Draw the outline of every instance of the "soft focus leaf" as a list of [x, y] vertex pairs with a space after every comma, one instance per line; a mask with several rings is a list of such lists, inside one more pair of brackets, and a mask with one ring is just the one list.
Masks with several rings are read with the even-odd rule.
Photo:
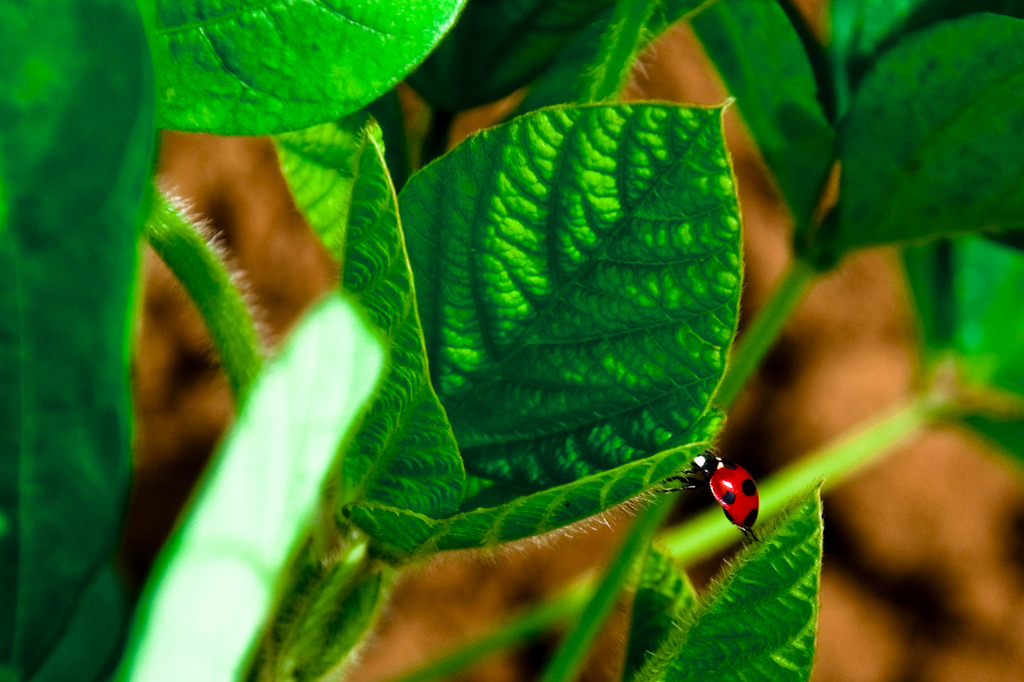
[[822, 551], [820, 484], [786, 514], [775, 528], [747, 547], [722, 578], [681, 621], [633, 680], [637, 682], [659, 680], [678, 682], [719, 679], [742, 680], [805, 681], [809, 679], [813, 662]]
[[127, 386], [128, 318], [135, 278], [138, 225], [150, 169], [152, 142], [152, 93], [144, 31], [131, 0], [0, 2], [0, 167], [3, 173], [0, 218], [0, 679], [21, 679], [40, 665], [67, 623], [79, 595], [115, 547], [128, 487], [130, 413]]
[[369, 500], [436, 517], [452, 514], [461, 499], [465, 477], [460, 456], [445, 415], [430, 384], [410, 271], [398, 218], [396, 198], [384, 162], [379, 128], [360, 115], [345, 121], [279, 137], [282, 166], [300, 206], [332, 254], [342, 265], [341, 289], [354, 296], [383, 335], [391, 360], [380, 390], [342, 460], [339, 505], [358, 500]]
[[353, 0], [297, 0], [253, 3], [240, 0], [145, 0], [140, 3], [148, 23], [156, 70], [160, 125], [168, 128], [231, 134], [259, 134], [301, 129], [355, 111], [385, 92], [422, 60], [451, 26], [465, 0], [386, 0], [370, 3]]
[[1024, 228], [1024, 156], [1006, 152], [1017, 147], [1024, 117], [1024, 21], [996, 15], [975, 15], [917, 33], [887, 53], [857, 92], [839, 143], [842, 169], [838, 220], [832, 229], [818, 234], [816, 248], [828, 261], [851, 248], [984, 230], [1003, 231]]
[[408, 81], [432, 106], [449, 111], [458, 111], [496, 100], [525, 85], [542, 71], [573, 36], [614, 4], [614, 0], [476, 0], [470, 2], [452, 31]]
[[692, 19], [691, 25], [737, 103], [742, 114], [794, 216], [798, 229], [807, 229], [835, 155], [833, 149], [834, 134], [825, 116], [819, 97], [818, 88], [806, 50], [796, 30], [778, 2], [761, 0], [724, 0], [711, 6]]
[[276, 359], [265, 366], [237, 421], [224, 442], [183, 523], [164, 550], [137, 615], [131, 650], [122, 672], [129, 679], [211, 681], [235, 680], [246, 664], [245, 656], [275, 596], [275, 585], [285, 563], [308, 528], [324, 480], [344, 435], [358, 418], [375, 388], [384, 361], [380, 345], [350, 304], [332, 295], [304, 318]]
[[645, 558], [640, 581], [634, 598], [627, 652], [622, 680], [628, 680], [639, 671], [648, 655], [657, 650], [676, 625], [696, 604], [696, 591], [686, 574], [674, 564], [671, 558], [651, 546]]
[[741, 278], [740, 231], [732, 173], [722, 140], [721, 110], [644, 103], [542, 110], [475, 136], [412, 178], [400, 196], [434, 385], [448, 414], [468, 470], [475, 475], [530, 491], [570, 482], [700, 440], [693, 434], [719, 381], [735, 330]]

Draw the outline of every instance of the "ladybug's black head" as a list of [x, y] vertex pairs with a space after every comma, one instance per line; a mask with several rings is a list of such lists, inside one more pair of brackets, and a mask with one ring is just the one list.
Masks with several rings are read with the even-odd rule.
[[698, 455], [692, 462], [693, 468], [701, 473], [705, 477], [710, 477], [713, 472], [719, 467], [721, 460], [711, 455]]

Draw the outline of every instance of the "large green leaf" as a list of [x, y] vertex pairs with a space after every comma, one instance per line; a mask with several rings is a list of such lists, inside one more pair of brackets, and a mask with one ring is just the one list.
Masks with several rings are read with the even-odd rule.
[[134, 281], [139, 217], [149, 173], [152, 144], [152, 93], [144, 32], [131, 0], [0, 2], [0, 162], [6, 217], [0, 224], [0, 679], [22, 679], [40, 664], [66, 624], [78, 597], [115, 545], [128, 487], [130, 417], [127, 384], [128, 319]]
[[694, 432], [720, 379], [735, 330], [741, 278], [740, 231], [732, 172], [722, 139], [721, 110], [642, 104], [588, 106], [537, 111], [474, 137], [412, 178], [400, 196], [433, 380], [460, 445], [468, 472], [530, 491], [566, 483], [696, 441]]
[[586, 27], [605, 10], [613, 6], [615, 0], [472, 0], [453, 30], [408, 81], [432, 106], [449, 111], [458, 111], [499, 99], [526, 84], [540, 73], [575, 34]]
[[842, 167], [838, 220], [818, 236], [816, 250], [827, 262], [850, 248], [983, 230], [1000, 231], [1024, 228], [1024, 156], [1006, 152], [1017, 147], [1024, 118], [1024, 21], [997, 15], [975, 15], [917, 33], [887, 53], [858, 90], [840, 139]]
[[711, 6], [692, 19], [691, 25], [733, 96], [794, 216], [798, 231], [807, 230], [826, 178], [835, 160], [833, 131], [827, 120], [819, 99], [818, 88], [808, 55], [798, 33], [778, 2], [761, 0], [724, 0]]
[[693, 444], [669, 450], [558, 486], [520, 496], [500, 504], [471, 508], [441, 520], [431, 518], [404, 509], [373, 503], [355, 503], [343, 511], [349, 519], [372, 538], [375, 550], [385, 559], [397, 563], [447, 550], [487, 547], [538, 535], [564, 527], [614, 507], [648, 491], [669, 476], [687, 467], [694, 457], [712, 446], [722, 423], [721, 416], [714, 414], [700, 424], [691, 437]]
[[634, 598], [629, 638], [622, 680], [630, 680], [641, 668], [648, 655], [656, 651], [681, 619], [696, 605], [697, 595], [694, 587], [685, 573], [674, 564], [673, 560], [652, 546], [648, 550], [642, 569], [641, 578]]
[[[647, 5], [641, 25], [630, 21], [628, 2], [618, 3], [622, 8], [617, 16], [612, 6], [606, 8], [568, 41], [544, 72], [531, 84], [529, 92], [516, 111], [522, 113], [567, 102], [586, 102], [594, 100], [592, 89], [598, 76], [602, 76], [608, 81], [621, 85], [632, 65], [632, 58], [662, 33], [673, 23], [704, 9], [705, 0], [649, 0], [632, 4]], [[637, 40], [621, 42], [623, 47], [629, 45], [631, 53], [622, 59], [623, 50], [615, 52], [623, 33], [615, 18], [625, 19], [629, 32]], [[606, 89], [598, 98], [609, 96]]]
[[276, 583], [286, 562], [308, 530], [324, 481], [343, 437], [362, 412], [377, 383], [384, 361], [380, 344], [351, 305], [333, 294], [303, 319], [277, 358], [261, 372], [236, 422], [217, 455], [183, 523], [164, 550], [140, 609], [122, 675], [137, 680], [237, 680], [246, 663], [246, 654], [276, 596]]
[[1024, 312], [1020, 305], [1020, 295], [1024, 288], [1024, 255], [1017, 249], [977, 237], [969, 237], [908, 249], [905, 255], [908, 278], [916, 304], [926, 359], [933, 365], [954, 358], [960, 381], [968, 386], [970, 405], [965, 421], [987, 438], [1014, 456], [1017, 463], [1024, 463]]
[[822, 551], [820, 484], [795, 505], [763, 539], [748, 545], [722, 578], [678, 624], [632, 680], [638, 682], [669, 680], [676, 682], [722, 679], [741, 680], [805, 681], [809, 679], [813, 662]]
[[282, 166], [296, 200], [333, 256], [342, 264], [341, 288], [357, 300], [383, 335], [391, 360], [379, 393], [344, 456], [339, 487], [339, 505], [365, 499], [440, 518], [454, 512], [462, 497], [465, 476], [458, 450], [440, 404], [430, 384], [412, 280], [397, 211], [397, 201], [384, 162], [379, 128], [359, 114], [337, 124], [330, 124], [278, 137]]
[[160, 125], [169, 128], [231, 134], [257, 134], [306, 128], [358, 109], [386, 91], [422, 60], [451, 26], [465, 0], [386, 0], [370, 3], [353, 0], [261, 0], [255, 3], [242, 0], [145, 0], [141, 3], [149, 28], [156, 70]]

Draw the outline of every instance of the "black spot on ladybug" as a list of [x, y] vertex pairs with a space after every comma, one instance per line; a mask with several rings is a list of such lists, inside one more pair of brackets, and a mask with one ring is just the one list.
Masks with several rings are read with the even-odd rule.
[[742, 524], [736, 524], [748, 528], [753, 526], [757, 518], [758, 510], [754, 509], [748, 513], [747, 517], [744, 519]]
[[722, 496], [722, 501], [724, 504], [731, 505], [736, 501], [736, 497], [735, 493], [731, 490], [725, 492]]
[[728, 509], [723, 508], [724, 513], [729, 522], [735, 525], [740, 525], [739, 523], [730, 512]]
[[756, 486], [752, 479], [749, 478], [744, 480], [741, 486], [742, 492], [747, 496], [752, 496], [757, 493]]
[[731, 461], [727, 460], [720, 460], [721, 465], [729, 469], [737, 469], [738, 465]]

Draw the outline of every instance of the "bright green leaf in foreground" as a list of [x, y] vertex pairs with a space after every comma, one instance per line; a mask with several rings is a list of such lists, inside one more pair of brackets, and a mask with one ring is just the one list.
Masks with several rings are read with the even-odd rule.
[[0, 679], [22, 679], [41, 664], [66, 624], [79, 596], [115, 548], [128, 487], [130, 413], [128, 395], [128, 318], [134, 283], [139, 219], [150, 169], [152, 142], [152, 95], [145, 36], [131, 0], [0, 2], [0, 170], [5, 217], [0, 222]]
[[822, 551], [822, 526], [820, 493], [818, 487], [798, 502], [762, 539], [748, 546], [723, 577], [675, 627], [662, 645], [632, 680], [638, 682], [661, 680], [676, 682], [714, 680], [763, 680], [803, 682], [809, 679], [813, 662]]
[[369, 3], [353, 0], [279, 0], [255, 3], [238, 0], [145, 0], [141, 3], [150, 32], [156, 70], [160, 125], [168, 128], [232, 134], [255, 134], [295, 130], [330, 120], [356, 110], [382, 94], [421, 61], [451, 26], [465, 0], [387, 0]]
[[655, 104], [588, 106], [537, 111], [472, 138], [410, 179], [400, 198], [434, 385], [451, 422], [469, 472], [529, 491], [566, 483], [701, 440], [693, 434], [720, 379], [735, 330], [741, 278], [740, 229], [732, 172], [722, 139], [721, 110]]
[[453, 514], [461, 500], [465, 475], [453, 435], [427, 376], [426, 357], [409, 267], [397, 212], [397, 201], [384, 162], [379, 128], [358, 115], [336, 124], [328, 124], [278, 138], [282, 166], [299, 205], [342, 269], [341, 289], [354, 296], [383, 335], [391, 360], [380, 391], [344, 455], [339, 484], [339, 505], [356, 500], [371, 500], [435, 517]]
[[1024, 117], [1024, 21], [997, 15], [974, 15], [915, 34], [887, 53], [864, 81], [854, 99], [840, 142], [842, 169], [838, 223], [835, 230], [821, 234], [817, 247], [827, 262], [853, 247], [922, 239], [982, 230], [1003, 231], [1024, 228], [1024, 156], [1006, 151], [1018, 148]]
[[164, 551], [137, 617], [132, 648], [123, 672], [131, 679], [210, 681], [236, 680], [245, 667], [245, 657], [276, 595], [274, 587], [286, 561], [308, 528], [326, 475], [342, 439], [374, 391], [384, 361], [380, 345], [350, 304], [333, 295], [306, 316], [276, 359], [265, 367], [213, 464], [187, 517]]
[[470, 2], [452, 31], [409, 80], [432, 106], [449, 111], [458, 111], [496, 100], [525, 85], [541, 71], [577, 32], [586, 27], [606, 9], [612, 6], [616, 0], [476, 0]]
[[739, 109], [796, 220], [798, 229], [806, 229], [834, 159], [833, 142], [834, 134], [825, 116], [818, 94], [818, 88], [807, 53], [796, 30], [778, 2], [759, 0], [727, 0], [711, 5], [690, 22], [730, 92], [736, 98]]

